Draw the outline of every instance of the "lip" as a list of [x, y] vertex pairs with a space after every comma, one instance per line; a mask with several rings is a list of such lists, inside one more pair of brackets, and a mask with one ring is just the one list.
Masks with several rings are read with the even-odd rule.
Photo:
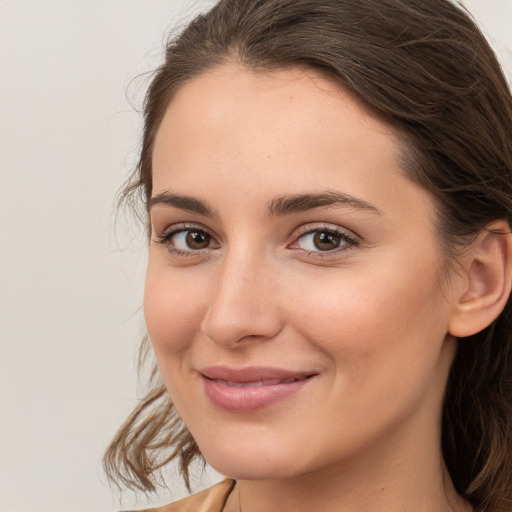
[[235, 368], [224, 366], [205, 367], [200, 372], [205, 388], [206, 395], [213, 405], [230, 412], [251, 412], [268, 407], [294, 394], [311, 381], [317, 374], [313, 372], [301, 372], [269, 367], [260, 367], [256, 366], [243, 368]]

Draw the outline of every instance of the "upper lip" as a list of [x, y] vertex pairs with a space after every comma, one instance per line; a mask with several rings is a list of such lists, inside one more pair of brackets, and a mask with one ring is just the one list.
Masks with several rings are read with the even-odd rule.
[[200, 373], [205, 377], [214, 380], [221, 380], [229, 382], [246, 383], [273, 380], [289, 380], [291, 379], [302, 380], [315, 375], [315, 372], [307, 371], [296, 371], [271, 367], [255, 366], [238, 368], [226, 366], [211, 366], [200, 369]]

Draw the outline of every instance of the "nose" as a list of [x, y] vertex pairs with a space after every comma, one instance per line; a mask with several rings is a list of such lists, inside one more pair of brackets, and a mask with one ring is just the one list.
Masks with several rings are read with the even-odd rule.
[[276, 275], [263, 263], [241, 254], [238, 258], [227, 259], [219, 270], [211, 301], [202, 325], [203, 333], [217, 344], [226, 348], [237, 348], [246, 345], [242, 342], [268, 340], [276, 336], [283, 328], [283, 318], [278, 302], [277, 281], [271, 277]]

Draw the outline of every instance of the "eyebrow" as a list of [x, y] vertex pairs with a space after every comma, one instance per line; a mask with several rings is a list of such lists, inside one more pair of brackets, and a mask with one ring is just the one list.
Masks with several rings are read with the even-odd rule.
[[267, 208], [269, 215], [274, 216], [281, 216], [293, 213], [300, 213], [311, 209], [328, 206], [339, 205], [346, 206], [367, 212], [381, 215], [383, 212], [371, 204], [365, 201], [344, 193], [329, 191], [319, 193], [287, 195], [274, 198], [269, 204]]
[[161, 204], [172, 206], [182, 210], [193, 212], [209, 217], [215, 217], [216, 215], [215, 211], [204, 201], [190, 196], [186, 196], [165, 192], [152, 197], [149, 201], [148, 207], [149, 211], [154, 205]]
[[[371, 204], [363, 200], [341, 192], [326, 191], [318, 193], [298, 194], [277, 196], [270, 201], [267, 206], [267, 212], [269, 216], [283, 216], [294, 213], [298, 213], [317, 208], [336, 205], [346, 206], [363, 211], [381, 215], [383, 212]], [[174, 207], [179, 209], [196, 213], [209, 217], [216, 217], [217, 213], [206, 201], [192, 197], [166, 192], [164, 192], [153, 197], [149, 201], [148, 208], [151, 209], [154, 205], [162, 204]]]

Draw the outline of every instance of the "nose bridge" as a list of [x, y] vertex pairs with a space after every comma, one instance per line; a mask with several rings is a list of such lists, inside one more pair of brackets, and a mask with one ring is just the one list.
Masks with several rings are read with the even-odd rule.
[[216, 343], [227, 346], [236, 346], [241, 340], [259, 338], [264, 339], [274, 337], [281, 328], [279, 310], [276, 306], [276, 284], [272, 277], [271, 266], [266, 258], [250, 248], [243, 249], [239, 248], [228, 251], [219, 266], [216, 284], [204, 322], [203, 328], [206, 335]]

